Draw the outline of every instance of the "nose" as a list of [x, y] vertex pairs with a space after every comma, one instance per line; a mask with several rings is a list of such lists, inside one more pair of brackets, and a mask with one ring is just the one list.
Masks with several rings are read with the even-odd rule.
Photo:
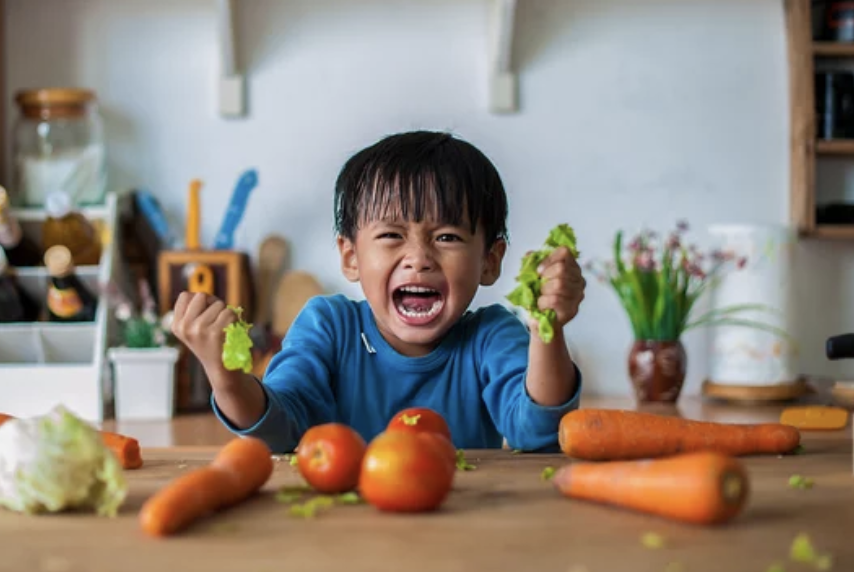
[[434, 269], [435, 265], [435, 261], [428, 247], [419, 243], [408, 247], [403, 260], [403, 264], [404, 268], [420, 272], [428, 271]]

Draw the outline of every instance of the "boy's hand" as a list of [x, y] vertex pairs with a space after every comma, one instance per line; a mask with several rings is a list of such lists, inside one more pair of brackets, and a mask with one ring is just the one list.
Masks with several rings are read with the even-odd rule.
[[558, 247], [541, 264], [538, 271], [544, 279], [541, 288], [541, 295], [537, 302], [538, 306], [541, 310], [552, 309], [556, 312], [555, 330], [558, 330], [576, 316], [584, 296], [586, 283], [579, 265], [566, 247]]
[[175, 304], [172, 326], [172, 333], [190, 349], [206, 370], [211, 381], [216, 377], [228, 376], [228, 372], [222, 364], [222, 355], [224, 340], [224, 327], [238, 320], [234, 311], [228, 308], [224, 302], [215, 297], [200, 293], [181, 292]]

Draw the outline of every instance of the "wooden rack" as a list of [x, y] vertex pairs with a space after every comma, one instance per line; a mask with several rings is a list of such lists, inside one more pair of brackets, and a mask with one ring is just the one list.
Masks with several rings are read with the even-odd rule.
[[814, 77], [817, 59], [854, 59], [854, 43], [813, 42], [811, 0], [785, 0], [789, 72], [790, 108], [790, 221], [803, 238], [854, 240], [854, 225], [834, 225], [818, 224], [816, 214], [817, 199], [816, 166], [818, 156], [854, 158], [854, 140], [818, 140], [815, 112], [816, 104], [814, 89]]

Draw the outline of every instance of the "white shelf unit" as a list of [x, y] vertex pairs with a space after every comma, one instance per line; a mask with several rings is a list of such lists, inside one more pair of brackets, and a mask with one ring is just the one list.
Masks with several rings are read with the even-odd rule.
[[[45, 321], [0, 324], [0, 412], [20, 417], [44, 414], [57, 404], [62, 404], [88, 422], [102, 422], [105, 417], [106, 407], [112, 395], [106, 364], [107, 341], [112, 337], [111, 310], [100, 297], [100, 286], [114, 280], [118, 251], [114, 238], [117, 234], [117, 199], [115, 193], [108, 193], [102, 206], [81, 208], [85, 216], [103, 226], [105, 240], [99, 266], [78, 266], [77, 273], [99, 298], [94, 322], [58, 323]], [[16, 268], [20, 286], [37, 301], [43, 304], [48, 284], [48, 275], [44, 266]], [[41, 243], [41, 224], [45, 217], [43, 209], [13, 209], [26, 235]]]

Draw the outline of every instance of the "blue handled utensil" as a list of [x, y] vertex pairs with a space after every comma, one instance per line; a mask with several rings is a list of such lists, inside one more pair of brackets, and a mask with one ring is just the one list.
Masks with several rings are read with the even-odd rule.
[[161, 242], [163, 248], [168, 249], [173, 247], [174, 239], [168, 222], [158, 201], [150, 192], [143, 190], [137, 190], [134, 195], [135, 203], [139, 210]]
[[244, 214], [250, 193], [258, 185], [258, 177], [256, 169], [249, 169], [242, 174], [234, 190], [223, 220], [222, 224], [214, 240], [214, 249], [233, 249], [235, 232]]

